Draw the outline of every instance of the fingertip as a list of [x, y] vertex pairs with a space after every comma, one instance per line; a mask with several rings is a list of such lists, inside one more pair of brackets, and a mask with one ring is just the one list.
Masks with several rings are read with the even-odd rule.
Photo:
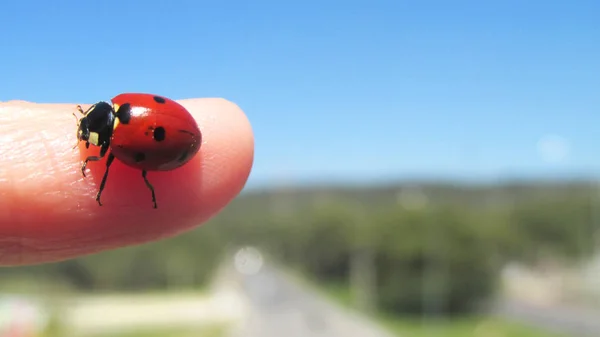
[[203, 172], [206, 178], [204, 182], [206, 188], [212, 191], [219, 190], [221, 185], [225, 181], [235, 196], [242, 190], [252, 169], [254, 157], [254, 136], [250, 122], [243, 110], [236, 104], [223, 98], [204, 98], [202, 99], [187, 99], [178, 101], [190, 111], [196, 120], [203, 135]]

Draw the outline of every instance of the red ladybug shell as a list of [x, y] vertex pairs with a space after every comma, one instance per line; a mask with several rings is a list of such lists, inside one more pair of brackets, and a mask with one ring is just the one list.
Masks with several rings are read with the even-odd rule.
[[157, 95], [133, 93], [125, 93], [116, 96], [111, 100], [117, 117], [110, 143], [112, 152], [117, 159], [132, 167], [149, 171], [163, 171], [175, 169], [187, 163], [199, 150], [201, 144], [202, 136], [196, 122], [189, 112], [181, 105], [173, 100]]

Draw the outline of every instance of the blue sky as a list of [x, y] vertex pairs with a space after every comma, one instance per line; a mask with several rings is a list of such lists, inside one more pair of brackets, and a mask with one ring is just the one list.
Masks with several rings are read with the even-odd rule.
[[[341, 180], [359, 182], [416, 176], [442, 176], [475, 179], [511, 175], [594, 174], [600, 171], [599, 129], [600, 123], [600, 2], [596, 1], [340, 1], [73, 1], [67, 0], [48, 2], [26, 0], [5, 2], [0, 10], [0, 100], [20, 99], [41, 102], [91, 102], [108, 99], [122, 91], [156, 92], [175, 98], [222, 96], [243, 107], [252, 123], [256, 139], [256, 160], [249, 186], [278, 182]], [[568, 156], [555, 163], [542, 159], [535, 144], [549, 133], [565, 138], [570, 145]]]

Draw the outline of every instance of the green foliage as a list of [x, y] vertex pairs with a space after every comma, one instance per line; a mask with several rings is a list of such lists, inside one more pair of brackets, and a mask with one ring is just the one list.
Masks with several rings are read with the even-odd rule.
[[302, 252], [302, 255], [298, 254], [301, 260], [295, 261], [302, 264], [304, 268], [317, 277], [334, 280], [346, 279], [348, 274], [350, 251], [352, 247], [350, 242], [350, 233], [352, 233], [352, 226], [353, 217], [346, 209], [337, 207], [325, 208], [315, 210], [311, 216], [305, 217], [303, 223], [299, 225], [304, 227], [302, 234], [297, 237], [298, 241], [295, 243], [297, 252]]
[[519, 233], [519, 237], [515, 239], [514, 249], [523, 260], [534, 261], [547, 255], [558, 255], [566, 259], [577, 259], [587, 257], [594, 253], [595, 240], [593, 239], [598, 230], [599, 223], [596, 217], [594, 200], [589, 196], [577, 197], [565, 196], [561, 198], [551, 198], [531, 201], [518, 206], [513, 211], [509, 220], [509, 224], [515, 233]]
[[455, 208], [440, 207], [439, 209], [428, 209], [407, 212], [399, 209], [383, 216], [380, 221], [382, 229], [381, 246], [377, 260], [380, 299], [382, 307], [390, 310], [413, 313], [429, 310], [438, 310], [447, 313], [466, 311], [479, 301], [486, 298], [493, 289], [499, 267], [493, 263], [497, 252], [496, 239], [489, 235], [491, 224], [476, 222], [476, 218], [465, 211]]

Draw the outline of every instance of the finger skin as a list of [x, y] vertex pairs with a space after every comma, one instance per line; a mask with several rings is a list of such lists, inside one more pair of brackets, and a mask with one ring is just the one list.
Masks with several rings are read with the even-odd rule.
[[[158, 209], [152, 209], [151, 195], [145, 184], [140, 171], [126, 166], [117, 160], [113, 162], [102, 198], [102, 207], [94, 200], [105, 168], [105, 160], [89, 163], [85, 179], [81, 172], [81, 163], [86, 156], [99, 154], [98, 148], [86, 149], [82, 142], [76, 150], [76, 120], [72, 113], [76, 111], [76, 104], [38, 104], [20, 101], [0, 102], [0, 266], [35, 264], [59, 261], [110, 249], [139, 244], [172, 236], [200, 225], [225, 207], [242, 189], [249, 175], [253, 161], [254, 142], [251, 127], [243, 112], [234, 103], [221, 99], [188, 99], [178, 101], [190, 111], [195, 118], [202, 133], [202, 145], [197, 155], [181, 168], [166, 172], [148, 172], [148, 179], [155, 187]], [[81, 105], [85, 110], [89, 105]]]

